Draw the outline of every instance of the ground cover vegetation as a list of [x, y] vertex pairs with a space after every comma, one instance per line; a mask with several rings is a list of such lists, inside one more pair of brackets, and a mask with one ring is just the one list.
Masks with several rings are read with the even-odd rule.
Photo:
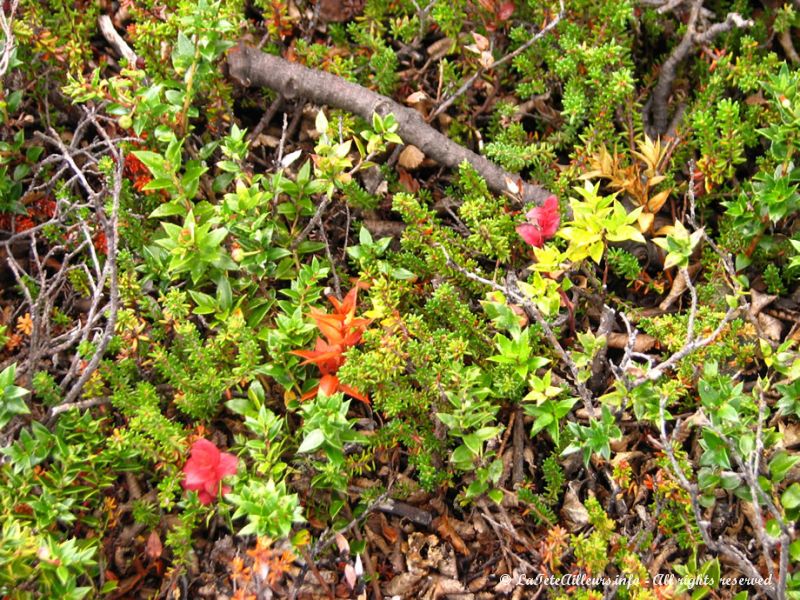
[[5, 598], [578, 598], [800, 598], [800, 351], [800, 167], [800, 59], [796, 50], [800, 4], [765, 0], [448, 0], [4, 0], [0, 20], [0, 594]]

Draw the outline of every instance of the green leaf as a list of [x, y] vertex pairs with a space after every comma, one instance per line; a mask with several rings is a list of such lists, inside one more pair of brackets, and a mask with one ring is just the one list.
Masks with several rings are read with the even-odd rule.
[[454, 450], [451, 456], [452, 462], [459, 466], [464, 465], [471, 465], [474, 458], [474, 454], [470, 452], [466, 445], [462, 444]]
[[785, 490], [781, 497], [781, 503], [784, 508], [790, 510], [800, 507], [800, 483], [793, 483], [790, 487]]
[[315, 429], [308, 433], [297, 451], [299, 453], [306, 453], [311, 452], [319, 448], [325, 441], [325, 437], [323, 431], [320, 429]]
[[492, 489], [487, 492], [487, 496], [494, 502], [499, 505], [502, 502], [504, 495], [501, 489]]
[[784, 479], [789, 470], [800, 461], [800, 456], [794, 456], [790, 455], [785, 451], [781, 450], [774, 455], [769, 464], [770, 473], [774, 482], [779, 483]]
[[142, 162], [148, 169], [154, 177], [169, 177], [170, 173], [166, 170], [166, 161], [160, 154], [150, 151], [135, 151], [131, 153]]

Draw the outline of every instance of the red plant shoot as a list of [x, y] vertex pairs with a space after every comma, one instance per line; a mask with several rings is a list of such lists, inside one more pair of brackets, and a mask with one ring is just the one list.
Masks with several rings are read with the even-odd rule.
[[238, 460], [233, 454], [222, 452], [211, 442], [205, 439], [199, 439], [192, 445], [190, 457], [182, 469], [185, 476], [182, 484], [185, 489], [197, 491], [201, 503], [210, 504], [220, 493], [225, 494], [231, 490], [229, 486], [221, 486], [221, 482], [224, 477], [236, 473]]
[[517, 233], [529, 244], [534, 247], [541, 248], [546, 240], [551, 239], [555, 234], [559, 227], [560, 221], [560, 216], [558, 200], [553, 194], [546, 199], [541, 207], [536, 207], [530, 210], [526, 215], [528, 222], [520, 225], [516, 227]]
[[327, 396], [341, 391], [369, 405], [369, 397], [352, 387], [341, 383], [336, 373], [345, 361], [344, 352], [359, 343], [364, 332], [371, 320], [355, 317], [358, 287], [354, 287], [341, 302], [333, 296], [327, 297], [334, 307], [333, 313], [325, 313], [315, 308], [311, 308], [310, 317], [316, 321], [317, 327], [324, 337], [317, 337], [314, 350], [299, 350], [290, 352], [305, 359], [300, 365], [315, 364], [322, 376], [318, 385], [301, 397], [301, 401], [315, 397], [319, 389]]

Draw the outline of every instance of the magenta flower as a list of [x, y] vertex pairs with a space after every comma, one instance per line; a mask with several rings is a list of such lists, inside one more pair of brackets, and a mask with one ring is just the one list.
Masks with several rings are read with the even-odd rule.
[[551, 195], [546, 199], [541, 207], [535, 207], [529, 211], [526, 215], [528, 222], [520, 225], [516, 227], [517, 233], [529, 244], [540, 249], [546, 240], [551, 239], [555, 234], [558, 229], [560, 222], [560, 216], [558, 200], [555, 195]]
[[[201, 503], [208, 504], [212, 502], [220, 492], [221, 481], [226, 476], [236, 474], [238, 459], [233, 454], [221, 452], [213, 443], [205, 439], [199, 439], [191, 446], [191, 454], [183, 469], [185, 478], [182, 484], [185, 489], [197, 491]], [[221, 491], [223, 495], [230, 491], [230, 487], [222, 486]]]

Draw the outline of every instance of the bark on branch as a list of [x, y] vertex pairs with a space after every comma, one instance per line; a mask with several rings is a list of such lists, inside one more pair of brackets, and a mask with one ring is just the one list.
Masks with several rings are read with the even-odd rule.
[[[375, 92], [331, 74], [309, 68], [240, 44], [228, 54], [229, 74], [242, 85], [267, 87], [281, 94], [285, 100], [302, 97], [318, 105], [325, 105], [348, 111], [370, 122], [374, 112], [383, 117], [393, 113], [399, 124], [398, 133], [405, 143], [413, 144], [429, 157], [444, 166], [455, 169], [466, 159], [486, 181], [489, 188], [499, 194], [507, 191], [506, 179], [517, 182], [518, 177], [509, 173], [485, 158], [457, 144], [427, 124], [419, 113]], [[521, 197], [526, 202], [540, 203], [551, 193], [540, 186], [523, 182]]]

